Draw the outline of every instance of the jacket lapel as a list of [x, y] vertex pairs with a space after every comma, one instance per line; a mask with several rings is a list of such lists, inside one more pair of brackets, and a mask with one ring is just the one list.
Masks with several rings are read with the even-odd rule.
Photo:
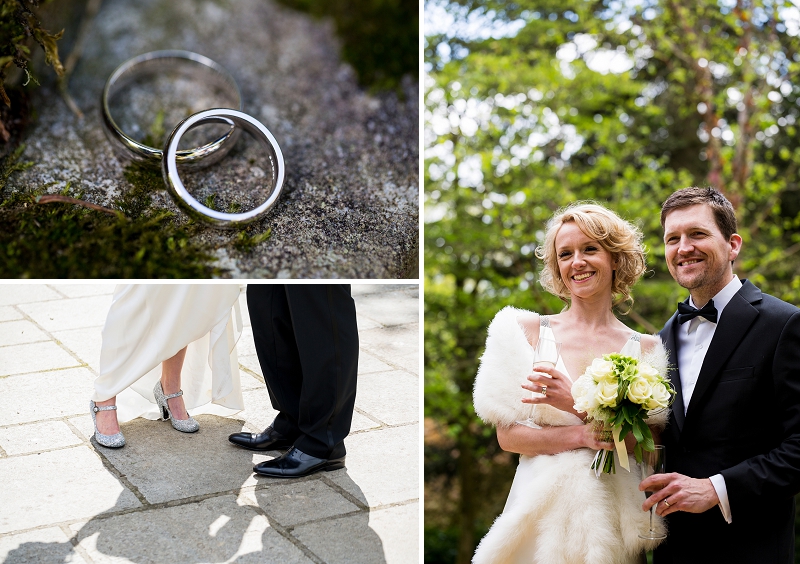
[[672, 417], [674, 417], [679, 433], [683, 426], [685, 411], [682, 396], [682, 390], [678, 368], [677, 355], [677, 345], [676, 332], [680, 326], [677, 321], [677, 311], [667, 322], [660, 333], [662, 339], [669, 354], [668, 366], [669, 366], [668, 376], [676, 392], [675, 398], [671, 407], [672, 411]]
[[704, 400], [707, 391], [732, 353], [738, 346], [759, 314], [758, 309], [751, 304], [762, 301], [762, 294], [760, 290], [744, 279], [742, 288], [736, 293], [722, 312], [719, 323], [705, 356], [686, 414], [688, 420], [692, 412], [697, 410]]

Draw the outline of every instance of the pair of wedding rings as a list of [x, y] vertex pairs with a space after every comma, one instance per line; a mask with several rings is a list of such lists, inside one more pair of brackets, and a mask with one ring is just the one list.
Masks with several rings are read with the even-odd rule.
[[[104, 131], [116, 151], [124, 157], [144, 165], [160, 165], [167, 189], [176, 204], [191, 216], [219, 227], [237, 227], [254, 221], [262, 217], [275, 205], [281, 193], [284, 177], [284, 160], [280, 147], [271, 132], [256, 119], [242, 111], [241, 93], [233, 77], [221, 66], [207, 57], [187, 51], [170, 50], [146, 53], [130, 59], [117, 68], [106, 82], [101, 102]], [[204, 83], [222, 92], [231, 107], [207, 109], [193, 114], [180, 122], [169, 135], [163, 149], [154, 148], [135, 140], [120, 128], [111, 116], [109, 101], [117, 94], [143, 76], [167, 72], [174, 72]], [[267, 200], [253, 209], [239, 213], [227, 213], [214, 210], [202, 204], [191, 195], [180, 178], [177, 168], [179, 164], [188, 168], [200, 168], [218, 162], [232, 149], [242, 129], [256, 139], [266, 151], [273, 171], [267, 176], [271, 186]], [[178, 151], [181, 138], [191, 129], [207, 123], [221, 123], [230, 126], [224, 135], [202, 146]]]

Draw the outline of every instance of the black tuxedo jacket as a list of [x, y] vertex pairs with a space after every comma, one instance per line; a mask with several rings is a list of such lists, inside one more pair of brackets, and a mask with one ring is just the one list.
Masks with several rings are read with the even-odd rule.
[[720, 473], [725, 480], [733, 523], [726, 523], [718, 506], [700, 514], [677, 512], [667, 517], [668, 539], [656, 550], [655, 562], [659, 564], [706, 562], [744, 563], [794, 563], [794, 495], [800, 491], [800, 309], [762, 292], [745, 279], [742, 287], [724, 309], [702, 365], [698, 380], [685, 415], [677, 363], [677, 313], [668, 321], [660, 334], [670, 355], [670, 378], [677, 392], [667, 427], [661, 436], [666, 448], [666, 472], [676, 472], [695, 478], [706, 478]]

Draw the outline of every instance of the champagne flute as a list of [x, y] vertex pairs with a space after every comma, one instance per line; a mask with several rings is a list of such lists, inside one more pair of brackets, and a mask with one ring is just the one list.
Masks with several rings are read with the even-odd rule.
[[[643, 480], [653, 474], [665, 472], [665, 447], [662, 445], [655, 445], [654, 452], [642, 451], [642, 463], [640, 464]], [[649, 531], [638, 535], [640, 538], [650, 540], [658, 540], [666, 538], [666, 534], [658, 532], [654, 528], [654, 516], [656, 505], [653, 505], [650, 510], [650, 520]], [[646, 497], [650, 497], [655, 492], [645, 491]]]
[[[557, 362], [560, 354], [561, 343], [549, 338], [543, 337], [538, 340], [535, 352], [533, 367], [534, 371], [539, 367], [544, 367], [555, 368]], [[533, 421], [537, 406], [533, 404], [530, 416], [528, 420], [530, 426], [536, 428], [542, 428]], [[532, 398], [541, 398], [546, 395], [536, 392], [531, 392]]]

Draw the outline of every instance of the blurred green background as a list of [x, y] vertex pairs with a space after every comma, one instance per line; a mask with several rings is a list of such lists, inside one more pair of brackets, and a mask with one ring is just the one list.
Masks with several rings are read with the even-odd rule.
[[641, 226], [648, 250], [648, 274], [634, 289], [635, 304], [622, 320], [638, 331], [657, 332], [687, 293], [674, 283], [665, 266], [659, 219], [660, 205], [673, 190], [692, 185], [711, 185], [723, 191], [735, 206], [745, 247], [734, 269], [768, 293], [800, 305], [800, 192], [798, 188], [800, 89], [800, 10], [789, 1], [567, 0], [520, 1], [428, 0], [425, 4], [425, 72], [424, 83], [425, 209], [425, 562], [469, 562], [476, 545], [504, 505], [518, 458], [499, 449], [493, 429], [482, 424], [472, 409], [472, 387], [489, 322], [497, 311], [508, 304], [548, 314], [560, 312], [562, 302], [541, 290], [534, 250], [542, 241], [545, 222], [557, 208], [577, 200], [593, 199]]

